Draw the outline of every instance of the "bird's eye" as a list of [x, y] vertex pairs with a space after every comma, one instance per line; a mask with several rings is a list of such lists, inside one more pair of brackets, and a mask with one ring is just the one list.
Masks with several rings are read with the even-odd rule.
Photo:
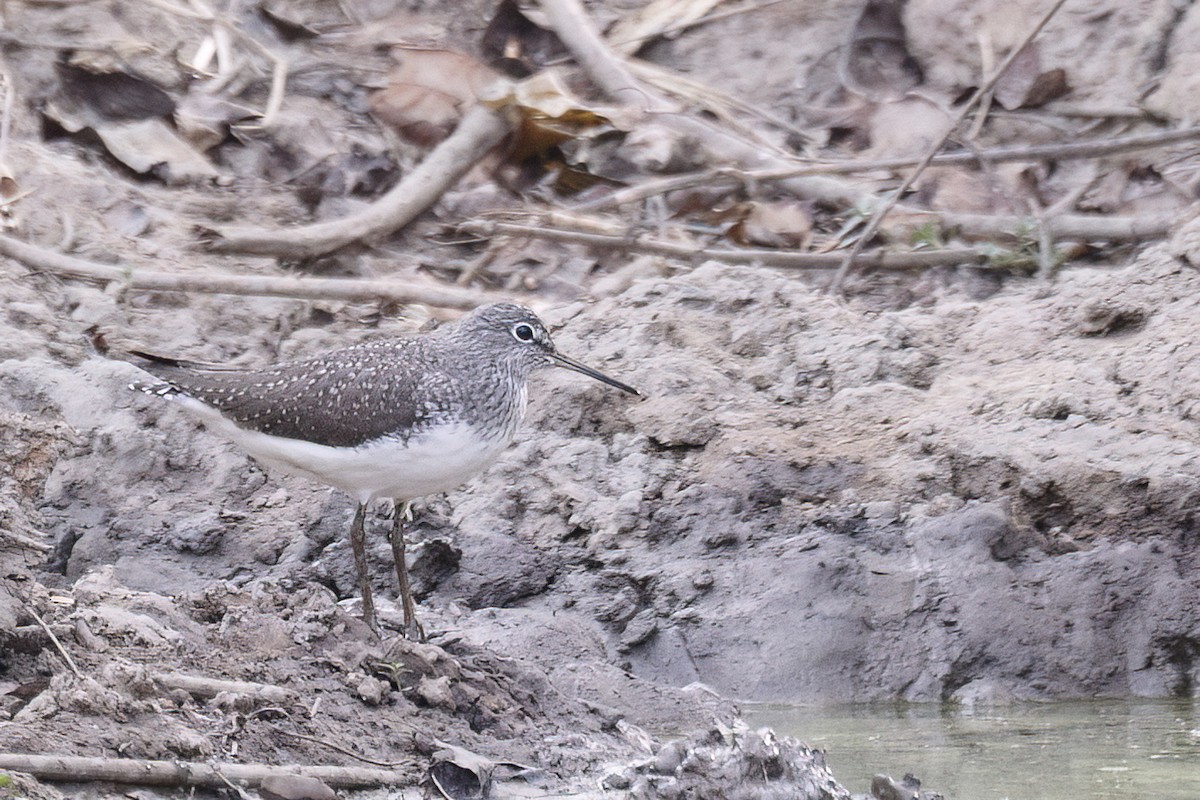
[[530, 325], [522, 323], [514, 326], [512, 330], [514, 336], [519, 340], [525, 342], [532, 342], [535, 338], [535, 334], [534, 330]]

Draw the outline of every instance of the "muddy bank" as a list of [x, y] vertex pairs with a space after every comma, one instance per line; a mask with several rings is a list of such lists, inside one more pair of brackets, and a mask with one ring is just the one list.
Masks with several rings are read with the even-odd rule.
[[[648, 680], [681, 687], [699, 681], [730, 697], [807, 702], [1071, 697], [1098, 694], [1171, 695], [1194, 686], [1192, 617], [1198, 598], [1190, 574], [1197, 449], [1189, 424], [1194, 275], [1162, 249], [1150, 251], [1127, 268], [1067, 272], [1051, 294], [1026, 283], [982, 301], [950, 297], [932, 306], [866, 315], [770, 271], [709, 266], [675, 278], [643, 280], [612, 301], [548, 312], [562, 326], [560, 346], [640, 385], [649, 398], [628, 403], [568, 374], [543, 376], [533, 386], [531, 417], [517, 443], [486, 476], [419, 511], [413, 569], [427, 613], [451, 613], [459, 635], [514, 658], [547, 651], [549, 669], [570, 671], [576, 635], [597, 655]], [[348, 501], [297, 481], [278, 483], [181, 414], [124, 391], [128, 366], [88, 357], [76, 368], [39, 361], [8, 361], [0, 375], [9, 396], [49, 408], [84, 440], [50, 468], [39, 514], [59, 541], [79, 536], [65, 562], [65, 582], [107, 564], [125, 586], [167, 594], [260, 577], [321, 583], [345, 598], [355, 594], [344, 531]], [[378, 590], [389, 593], [386, 540], [379, 534], [371, 545]]]
[[[640, 797], [719, 794], [736, 785], [753, 797], [772, 792], [831, 800], [848, 797], [826, 770], [822, 755], [790, 739], [748, 730], [729, 704], [704, 688], [678, 689], [649, 684], [612, 668], [581, 647], [572, 653], [574, 668], [590, 671], [580, 693], [533, 660], [504, 657], [449, 631], [427, 645], [392, 636], [379, 641], [323, 587], [260, 579], [242, 590], [221, 582], [201, 592], [167, 596], [124, 588], [105, 567], [76, 582], [68, 591], [35, 590], [25, 601], [16, 628], [5, 633], [5, 715], [0, 731], [3, 752], [72, 756], [70, 767], [29, 758], [32, 772], [56, 767], [55, 780], [70, 797], [111, 797], [104, 784], [74, 783], [84, 774], [127, 774], [126, 783], [185, 787], [188, 771], [203, 791], [223, 788], [222, 763], [233, 780], [262, 788], [263, 796], [325, 797], [325, 784], [345, 790], [378, 785], [383, 772], [392, 797], [421, 797], [434, 790], [457, 796], [521, 797], [559, 793], [598, 796], [619, 790]], [[282, 766], [316, 765], [322, 780], [281, 792]], [[653, 737], [635, 719], [660, 731], [698, 730], [691, 738]], [[28, 623], [39, 612], [50, 620], [49, 633]], [[57, 669], [61, 647], [70, 647], [69, 669]], [[1, 766], [22, 771], [23, 761], [0, 755]], [[168, 778], [149, 780], [155, 767]], [[43, 786], [41, 797], [62, 797]], [[452, 630], [452, 621], [438, 618], [444, 630]], [[216, 764], [216, 780], [203, 777]]]
[[[75, 360], [38, 353], [0, 363], [7, 418], [23, 427], [24, 472], [8, 476], [14, 518], [58, 545], [55, 552], [24, 551], [17, 562], [22, 596], [39, 608], [86, 670], [80, 686], [19, 602], [8, 601], [13, 630], [5, 672], [33, 699], [10, 695], [5, 749], [198, 759], [234, 753], [243, 761], [356, 763], [289, 730], [386, 762], [406, 760], [417, 782], [435, 750], [422, 735], [546, 771], [550, 786], [566, 787], [569, 775], [597, 776], [614, 793], [671, 782], [679, 775], [647, 766], [673, 737], [720, 722], [730, 732], [688, 746], [741, 746], [728, 697], [820, 703], [898, 698], [971, 703], [1097, 695], [1187, 696], [1195, 684], [1193, 511], [1198, 475], [1189, 396], [1197, 277], [1160, 247], [1122, 268], [1064, 273], [1052, 294], [1031, 283], [1011, 286], [982, 301], [952, 294], [929, 306], [866, 314], [769, 271], [710, 266], [673, 278], [645, 280], [596, 306], [549, 309], [561, 347], [641, 386], [648, 399], [626, 403], [569, 374], [547, 374], [531, 388], [531, 416], [514, 447], [484, 477], [417, 510], [412, 565], [427, 627], [439, 633], [429, 646], [373, 642], [354, 615], [356, 593], [345, 533], [348, 500], [294, 479], [278, 481], [172, 408], [126, 390], [131, 368], [74, 349]], [[309, 699], [283, 707], [164, 691], [147, 672], [185, 672], [278, 685]], [[383, 518], [377, 518], [371, 553], [377, 591], [393, 596]], [[101, 298], [108, 326], [121, 319], [152, 342], [145, 319]], [[398, 611], [384, 599], [383, 617], [399, 625]]]
[[[567, 329], [584, 346], [625, 358], [651, 398], [629, 410], [626, 429], [574, 397], [542, 403], [532, 424], [545, 429], [502, 465], [513, 485], [532, 472], [570, 528], [536, 532], [522, 563], [549, 563], [546, 590], [522, 603], [590, 616], [605, 627], [612, 646], [637, 674], [682, 685], [698, 679], [731, 696], [801, 702], [1033, 698], [1190, 693], [1195, 683], [1195, 613], [1200, 594], [1192, 580], [1198, 448], [1191, 424], [1196, 276], [1163, 249], [1149, 251], [1127, 268], [1065, 273], [1051, 293], [1029, 284], [979, 302], [947, 297], [934, 306], [862, 316], [782, 277], [711, 267], [671, 281], [642, 283], [598, 311], [601, 322]], [[454, 519], [465, 533], [496, 509], [531, 515], [529, 497], [479, 483], [463, 494]], [[434, 597], [476, 592], [505, 550], [464, 545], [460, 571]], [[563, 422], [613, 438], [610, 446], [559, 435]], [[607, 319], [625, 319], [627, 338], [614, 347]]]
[[[272, 63], [240, 38], [243, 74], [215, 88], [186, 61], [213, 34], [211, 22], [153, 7], [23, 5], [5, 19], [19, 41], [7, 61], [16, 91], [5, 165], [19, 165], [20, 200], [0, 212], [5, 230], [49, 250], [127, 268], [190, 276], [342, 276], [513, 295], [553, 322], [561, 349], [646, 391], [638, 402], [566, 373], [538, 376], [520, 438], [497, 465], [462, 489], [420, 503], [409, 554], [430, 642], [374, 641], [357, 620], [347, 498], [303, 481], [270, 475], [171, 407], [125, 388], [139, 374], [96, 349], [134, 347], [205, 360], [259, 365], [418, 328], [454, 312], [412, 304], [156, 293], [63, 280], [8, 259], [0, 260], [0, 638], [0, 749], [116, 758], [379, 767], [398, 770], [413, 794], [452, 779], [468, 794], [490, 779], [496, 795], [734, 796], [845, 797], [815, 751], [737, 722], [738, 700], [826, 703], [898, 699], [979, 703], [1101, 695], [1186, 696], [1197, 693], [1196, 497], [1197, 229], [1183, 210], [1196, 193], [1190, 152], [932, 169], [916, 188], [923, 208], [1025, 217], [1068, 199], [1072, 215], [1178, 215], [1175, 239], [1138, 250], [1105, 241], [1034, 242], [1028, 230], [1002, 232], [996, 267], [853, 274], [836, 300], [820, 276], [663, 258], [526, 237], [464, 242], [454, 223], [568, 201], [511, 163], [472, 171], [411, 227], [313, 260], [210, 253], [197, 230], [250, 221], [279, 228], [343, 219], [374, 202], [428, 153], [368, 114], [378, 89], [394, 79], [396, 32], [476, 55], [495, 6], [342, 2], [284, 16], [278, 3], [246, 5], [240, 32], [288, 56], [287, 97], [267, 125]], [[738, 125], [766, 151], [841, 160], [920, 154], [992, 60], [1014, 44], [1032, 5], [914, 0], [878, 43], [896, 46], [920, 96], [873, 94], [841, 53], [863, 41], [858, 3], [836, 0], [727, 15], [645, 47], [646, 58], [747, 98]], [[1200, 13], [1149, 0], [1107, 13], [1064, 11], [971, 146], [1049, 143], [1159, 128], [1174, 116], [1190, 119], [1191, 31]], [[748, 184], [698, 196], [704, 214], [687, 219], [688, 198], [657, 198], [592, 221], [627, 232], [662, 231], [698, 247], [710, 245], [836, 250], [858, 209]], [[717, 165], [679, 159], [660, 128], [638, 122], [618, 151], [576, 149], [586, 168], [619, 167], [621, 182]], [[130, 131], [120, 117], [140, 110], [88, 98], [105, 81], [141, 87], [154, 123]], [[372, 514], [371, 568], [381, 600], [393, 597], [384, 512]], [[866, 197], [896, 186], [898, 173], [872, 170], [853, 186]], [[589, 9], [602, 24], [620, 17], [627, 5]], [[910, 237], [887, 229], [887, 246], [910, 247]], [[925, 247], [957, 233], [926, 229]]]

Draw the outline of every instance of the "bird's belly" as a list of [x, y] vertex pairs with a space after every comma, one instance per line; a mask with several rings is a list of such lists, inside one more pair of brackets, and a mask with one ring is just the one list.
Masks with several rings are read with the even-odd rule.
[[193, 400], [188, 404], [211, 427], [224, 434], [257, 460], [268, 466], [306, 475], [326, 484], [342, 489], [361, 501], [382, 498], [404, 501], [456, 488], [492, 464], [512, 440], [512, 428], [495, 437], [481, 437], [471, 425], [461, 422], [437, 427], [407, 439], [385, 437], [356, 447], [336, 447], [271, 435], [239, 428], [204, 404]]

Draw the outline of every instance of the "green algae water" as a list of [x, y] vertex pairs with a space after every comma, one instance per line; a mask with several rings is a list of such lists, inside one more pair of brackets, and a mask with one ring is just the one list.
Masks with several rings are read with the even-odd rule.
[[752, 727], [767, 726], [824, 750], [835, 777], [854, 794], [868, 793], [872, 774], [885, 773], [898, 780], [908, 771], [922, 780], [922, 788], [939, 792], [951, 800], [1200, 800], [1200, 699], [1186, 700], [1111, 700], [1025, 704], [969, 710], [935, 705], [868, 705], [817, 709], [774, 705], [747, 706], [742, 711]]

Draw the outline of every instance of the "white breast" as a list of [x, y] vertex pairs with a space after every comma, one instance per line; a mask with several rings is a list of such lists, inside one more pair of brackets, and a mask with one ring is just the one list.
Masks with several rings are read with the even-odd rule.
[[509, 444], [515, 431], [515, 425], [491, 438], [482, 437], [467, 423], [456, 423], [435, 428], [406, 442], [396, 439], [381, 439], [369, 444], [352, 448], [334, 447], [241, 429], [214, 409], [192, 398], [177, 396], [174, 400], [198, 417], [212, 430], [227, 437], [264, 465], [308, 476], [328, 485], [342, 489], [363, 502], [383, 498], [405, 501], [456, 488], [492, 464]]

